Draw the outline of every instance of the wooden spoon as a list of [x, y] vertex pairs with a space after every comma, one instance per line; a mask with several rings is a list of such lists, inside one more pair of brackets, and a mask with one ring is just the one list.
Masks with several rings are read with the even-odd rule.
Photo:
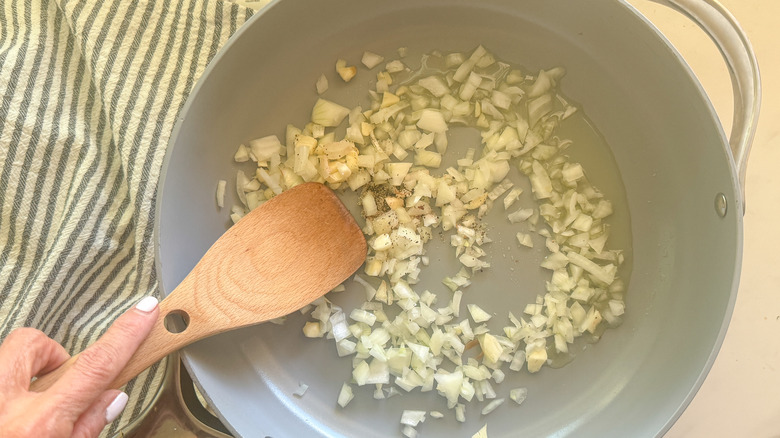
[[[160, 313], [153, 329], [111, 386], [118, 388], [147, 368], [171, 353], [195, 341], [226, 331], [260, 323], [294, 312], [330, 291], [357, 270], [365, 260], [367, 248], [362, 231], [348, 211], [331, 190], [321, 184], [307, 183], [295, 187], [273, 198], [247, 215], [222, 235], [178, 286], [159, 305]], [[77, 355], [52, 372], [37, 379], [30, 385], [33, 391], [42, 391], [51, 386], [76, 361]], [[165, 318], [169, 315], [180, 315], [187, 326], [175, 333], [166, 328]]]

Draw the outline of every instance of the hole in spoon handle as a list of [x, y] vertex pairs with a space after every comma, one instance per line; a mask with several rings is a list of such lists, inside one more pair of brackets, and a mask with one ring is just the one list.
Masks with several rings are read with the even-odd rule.
[[169, 300], [163, 300], [160, 304], [160, 315], [154, 327], [147, 338], [139, 347], [112, 385], [113, 388], [118, 388], [169, 354], [197, 340], [197, 330], [192, 330], [192, 320], [189, 313], [181, 309]]
[[176, 334], [182, 333], [188, 328], [190, 321], [189, 315], [186, 311], [177, 309], [171, 311], [165, 315], [163, 322], [164, 326], [169, 333]]

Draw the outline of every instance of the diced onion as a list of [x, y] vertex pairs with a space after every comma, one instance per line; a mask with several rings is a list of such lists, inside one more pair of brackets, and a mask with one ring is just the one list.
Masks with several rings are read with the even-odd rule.
[[497, 398], [488, 403], [482, 410], [481, 413], [483, 415], [487, 415], [493, 411], [505, 402], [505, 398]]
[[424, 130], [429, 132], [440, 133], [447, 131], [447, 124], [441, 112], [434, 109], [425, 109], [421, 112], [419, 121], [417, 122], [417, 126]]
[[438, 373], [433, 376], [437, 383], [437, 390], [451, 403], [456, 403], [460, 395], [461, 387], [463, 380], [463, 372], [459, 370], [452, 373]]
[[516, 402], [518, 405], [523, 403], [525, 400], [527, 396], [527, 388], [515, 388], [510, 390], [510, 399]]
[[400, 423], [404, 425], [415, 427], [420, 423], [425, 421], [427, 411], [411, 410], [404, 410], [401, 417]]
[[303, 397], [304, 395], [307, 391], [309, 387], [309, 386], [303, 383], [299, 383], [298, 389], [292, 394], [298, 397]]
[[275, 155], [280, 154], [282, 146], [277, 136], [273, 135], [249, 141], [249, 146], [252, 154], [255, 158], [256, 161], [266, 161], [271, 159]]
[[348, 384], [344, 383], [340, 391], [337, 402], [343, 409], [354, 397], [352, 389]]
[[572, 252], [568, 252], [567, 257], [571, 263], [581, 267], [592, 275], [597, 279], [608, 285], [614, 281], [615, 277], [615, 270], [610, 268], [610, 266], [614, 267], [614, 265], [610, 265], [603, 267], [590, 260], [578, 253]]
[[524, 221], [531, 217], [534, 213], [533, 209], [527, 208], [529, 209], [523, 209], [521, 208], [514, 212], [509, 214], [507, 217], [511, 223], [516, 223]]
[[322, 94], [327, 90], [329, 86], [327, 78], [323, 75], [320, 75], [320, 76], [316, 82], [315, 87], [317, 91], [318, 94]]
[[312, 111], [312, 121], [323, 126], [330, 127], [338, 126], [349, 113], [349, 109], [340, 105], [334, 103], [330, 101], [319, 98], [315, 104]]
[[475, 304], [469, 304], [467, 307], [475, 323], [479, 323], [487, 321], [493, 316], [486, 312]]
[[418, 432], [411, 426], [406, 425], [402, 429], [402, 433], [405, 437], [410, 438], [416, 438], [418, 434]]
[[234, 156], [234, 161], [237, 162], [245, 162], [249, 160], [249, 151], [245, 145], [241, 144], [238, 148]]
[[439, 76], [429, 76], [419, 80], [418, 84], [426, 89], [435, 97], [439, 98], [449, 93], [450, 89], [444, 80]]
[[438, 168], [441, 164], [442, 158], [441, 154], [433, 151], [423, 150], [418, 150], [415, 155], [415, 164], [433, 168]]
[[458, 404], [455, 406], [455, 410], [456, 420], [459, 422], [465, 422], [465, 405], [463, 404]]
[[513, 357], [512, 361], [509, 366], [510, 370], [515, 371], [520, 371], [525, 363], [525, 358], [526, 356], [525, 351], [518, 350]]
[[488, 438], [487, 431], [487, 424], [485, 424], [480, 430], [473, 435], [472, 434], [472, 438]]
[[406, 67], [401, 60], [393, 60], [386, 64], [385, 69], [388, 73], [397, 73], [402, 71], [406, 69]]
[[363, 53], [361, 61], [368, 69], [372, 69], [381, 63], [384, 59], [384, 57], [374, 53], [367, 51]]
[[219, 180], [217, 185], [216, 194], [216, 198], [217, 206], [221, 209], [224, 205], [224, 199], [226, 187], [226, 181], [224, 180]]
[[[563, 154], [572, 143], [556, 134], [557, 125], [577, 109], [557, 92], [564, 69], [554, 68], [531, 75], [500, 62], [481, 45], [471, 53], [431, 54], [447, 71], [434, 71], [422, 62], [424, 70], [412, 73], [402, 60], [390, 60], [376, 76], [375, 88], [369, 92], [370, 104], [350, 109], [319, 97], [312, 108], [311, 121], [300, 128], [288, 124], [284, 145], [272, 134], [239, 146], [233, 160], [257, 163], [255, 174], [236, 174], [238, 204], [230, 210], [233, 222], [285, 189], [310, 181], [359, 192], [358, 201], [365, 223], [364, 229], [369, 247], [363, 274], [353, 277], [365, 292], [365, 303], [343, 310], [323, 297], [307, 308], [304, 336], [333, 339], [339, 357], [352, 356], [352, 382], [360, 386], [372, 385], [374, 399], [385, 399], [403, 392], [436, 390], [455, 411], [456, 421], [465, 422], [465, 402], [490, 400], [481, 411], [485, 416], [504, 402], [493, 385], [505, 381], [504, 370], [536, 372], [549, 363], [548, 348], [565, 355], [577, 337], [598, 331], [604, 319], [609, 326], [618, 325], [625, 310], [625, 283], [617, 276], [624, 254], [607, 246], [611, 226], [604, 219], [613, 214], [613, 206], [588, 180], [584, 167]], [[488, 214], [500, 198], [520, 246], [534, 247], [533, 233], [544, 237], [548, 253], [540, 266], [550, 271], [545, 293], [526, 305], [520, 319], [509, 314], [510, 324], [493, 333], [485, 323], [493, 316], [474, 303], [467, 303], [470, 319], [459, 315], [463, 298], [478, 300], [478, 294], [463, 294], [477, 271], [490, 268]], [[418, 287], [422, 271], [431, 262], [425, 244], [443, 232], [462, 268], [441, 281], [452, 294], [449, 299]], [[451, 167], [439, 170], [447, 156], [449, 128], [460, 124], [479, 129], [482, 141], [455, 158]], [[404, 410], [402, 434], [412, 438], [427, 412]], [[513, 167], [527, 177], [536, 206], [520, 205], [523, 182], [514, 180]], [[340, 59], [336, 63], [336, 71], [345, 82], [354, 78], [358, 69]], [[370, 70], [384, 62], [384, 56], [365, 51], [360, 61]], [[336, 401], [344, 408], [353, 398], [352, 388], [345, 382]], [[510, 390], [510, 398], [520, 404], [527, 394], [523, 387]], [[315, 83], [318, 95], [327, 91], [328, 81], [323, 74]], [[217, 204], [222, 206], [225, 182], [219, 182]], [[467, 356], [467, 351], [477, 345], [481, 351], [476, 357]], [[440, 419], [444, 414], [431, 410], [430, 415]]]

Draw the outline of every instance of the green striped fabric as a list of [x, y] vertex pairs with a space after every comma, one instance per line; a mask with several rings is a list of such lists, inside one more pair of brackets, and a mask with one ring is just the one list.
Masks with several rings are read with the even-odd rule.
[[[147, 294], [158, 294], [154, 263], [153, 230], [156, 192], [163, 159], [172, 128], [188, 94], [210, 60], [231, 35], [253, 13], [251, 8], [220, 0], [4, 0], [0, 6], [0, 248], [0, 341], [18, 326], [37, 327], [62, 344], [73, 354], [92, 344], [117, 316]], [[122, 416], [103, 433], [112, 434], [144, 411], [156, 391], [165, 366], [156, 365], [126, 386], [130, 401]]]

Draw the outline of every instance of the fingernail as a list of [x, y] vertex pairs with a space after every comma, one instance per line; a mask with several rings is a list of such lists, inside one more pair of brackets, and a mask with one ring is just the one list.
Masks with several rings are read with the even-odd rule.
[[136, 305], [136, 309], [146, 313], [150, 312], [156, 308], [158, 304], [158, 300], [152, 296], [148, 296], [143, 299]]
[[106, 409], [105, 415], [106, 423], [110, 423], [114, 421], [119, 415], [125, 407], [127, 403], [128, 399], [128, 395], [121, 391], [109, 405]]

